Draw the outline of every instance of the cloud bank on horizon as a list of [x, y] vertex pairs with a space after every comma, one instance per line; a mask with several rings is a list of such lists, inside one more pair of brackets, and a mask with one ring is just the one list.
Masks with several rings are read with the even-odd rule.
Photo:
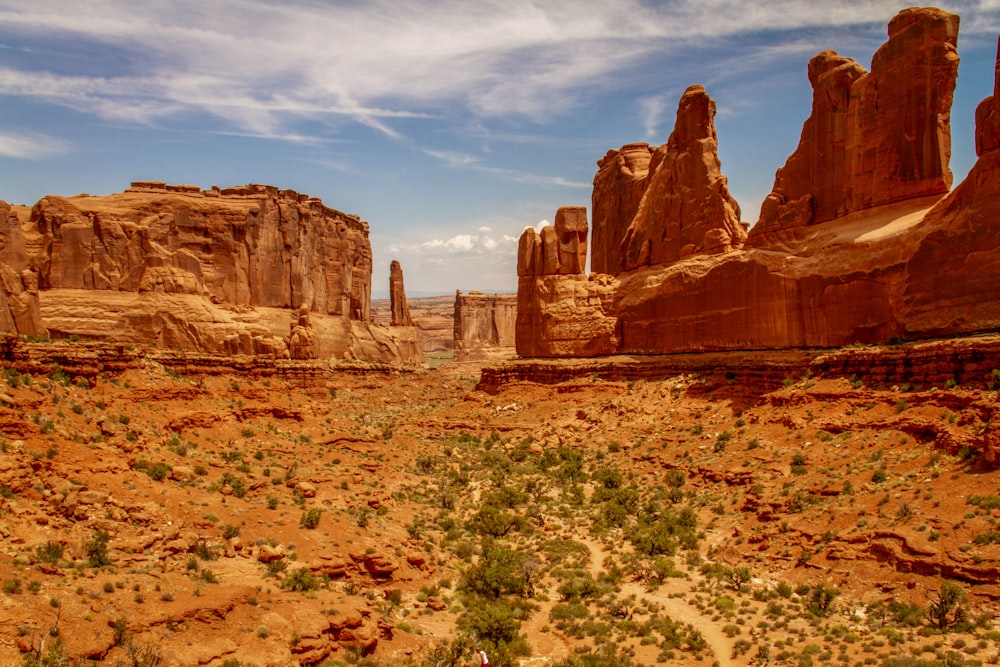
[[[126, 0], [0, 0], [0, 199], [29, 204], [48, 193], [115, 192], [140, 179], [230, 185], [262, 181], [320, 196], [332, 207], [355, 212], [371, 222], [377, 293], [387, 281], [389, 260], [401, 259], [411, 293], [448, 293], [455, 290], [513, 291], [516, 237], [524, 226], [553, 215], [559, 205], [588, 205], [595, 161], [607, 150], [631, 141], [664, 142], [671, 129], [677, 100], [689, 83], [703, 83], [717, 102], [720, 149], [731, 189], [752, 222], [776, 170], [795, 146], [810, 103], [805, 64], [817, 51], [831, 47], [867, 66], [891, 16], [911, 3], [894, 1], [722, 0], [512, 0], [316, 1], [190, 0], [137, 3]], [[957, 176], [972, 164], [962, 141], [971, 146], [971, 107], [992, 90], [994, 49], [1000, 24], [1000, 0], [961, 0], [938, 5], [963, 16], [958, 50], [963, 59], [953, 121]]]

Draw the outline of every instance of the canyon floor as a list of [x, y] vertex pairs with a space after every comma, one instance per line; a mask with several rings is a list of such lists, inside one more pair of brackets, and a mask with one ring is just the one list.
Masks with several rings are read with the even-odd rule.
[[484, 643], [497, 665], [931, 665], [996, 664], [1000, 659], [1000, 627], [994, 619], [1000, 598], [1000, 475], [976, 445], [989, 435], [998, 391], [985, 386], [870, 386], [856, 377], [788, 377], [779, 388], [764, 389], [699, 373], [622, 383], [591, 376], [556, 384], [510, 383], [489, 394], [476, 388], [480, 367], [453, 363], [415, 370], [328, 366], [306, 380], [228, 372], [186, 374], [147, 358], [135, 368], [77, 378], [57, 367], [44, 374], [5, 369], [0, 387], [0, 665], [366, 665], [397, 664], [474, 665], [473, 642]]

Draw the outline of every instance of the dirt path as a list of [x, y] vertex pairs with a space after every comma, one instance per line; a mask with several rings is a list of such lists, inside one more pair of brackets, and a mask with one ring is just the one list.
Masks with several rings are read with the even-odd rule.
[[[625, 582], [622, 586], [622, 594], [627, 595], [635, 595], [637, 599], [649, 599], [661, 605], [669, 616], [676, 621], [690, 624], [701, 633], [714, 657], [718, 667], [735, 667], [744, 663], [731, 659], [734, 641], [725, 635], [721, 624], [704, 615], [695, 607], [678, 597], [670, 597], [671, 593], [689, 589], [690, 585], [686, 582], [669, 580], [653, 592], [636, 582]], [[605, 553], [600, 543], [586, 539], [579, 539], [591, 550], [590, 572], [595, 578], [602, 572]]]

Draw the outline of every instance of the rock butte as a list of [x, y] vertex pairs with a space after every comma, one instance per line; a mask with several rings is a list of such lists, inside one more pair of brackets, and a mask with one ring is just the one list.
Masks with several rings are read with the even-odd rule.
[[455, 296], [454, 315], [454, 340], [456, 361], [475, 361], [494, 360], [513, 356], [515, 352], [515, 332], [517, 305], [516, 294], [486, 294], [474, 291], [467, 294], [458, 291]]
[[0, 327], [23, 334], [83, 337], [218, 354], [350, 358], [386, 362], [422, 361], [415, 331], [372, 326], [370, 315], [372, 257], [366, 221], [325, 206], [319, 199], [271, 186], [257, 185], [203, 191], [196, 186], [135, 181], [127, 191], [107, 196], [45, 197], [29, 209], [0, 202], [0, 260]]
[[990, 331], [1000, 326], [1000, 119], [996, 93], [977, 108], [977, 162], [963, 182], [950, 192], [950, 110], [957, 71], [958, 17], [936, 8], [904, 9], [889, 24], [889, 39], [873, 56], [871, 72], [832, 51], [822, 51], [808, 65], [815, 98], [798, 147], [777, 173], [773, 192], [764, 201], [758, 221], [746, 235], [720, 169], [713, 123], [714, 105], [699, 85], [688, 89], [680, 101], [675, 129], [667, 143], [651, 151], [645, 144], [629, 144], [604, 156], [594, 180], [592, 274], [585, 275], [586, 219], [582, 209], [561, 209], [552, 228], [525, 231], [519, 243], [517, 353], [524, 357], [587, 357], [617, 354], [660, 354], [686, 351], [827, 347], [904, 338], [918, 339]]

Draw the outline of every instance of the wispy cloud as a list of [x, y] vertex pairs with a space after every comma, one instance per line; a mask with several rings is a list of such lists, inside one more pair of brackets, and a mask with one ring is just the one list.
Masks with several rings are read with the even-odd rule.
[[[800, 0], [688, 0], [654, 4], [636, 0], [480, 0], [371, 1], [363, 3], [267, 2], [260, 0], [182, 0], [150, 6], [125, 0], [35, 0], [31, 3], [0, 0], [0, 35], [56, 40], [82, 50], [111, 49], [120, 54], [111, 71], [57, 71], [42, 59], [0, 71], [0, 94], [38, 96], [107, 118], [147, 123], [186, 112], [209, 113], [232, 124], [235, 131], [295, 137], [286, 126], [304, 118], [334, 121], [340, 116], [390, 137], [402, 136], [397, 119], [448, 116], [454, 108], [485, 118], [517, 116], [541, 123], [586, 102], [593, 85], [613, 86], [616, 75], [642, 64], [653, 53], [682, 52], [686, 45], [762, 31], [780, 31], [883, 23], [907, 3], [894, 0], [836, 0], [822, 3]], [[997, 1], [947, 3], [962, 11], [965, 24], [986, 29], [996, 23]], [[652, 96], [646, 109], [650, 122], [661, 112]], [[750, 47], [740, 58], [753, 59], [758, 47]]]
[[20, 134], [0, 133], [0, 155], [8, 157], [30, 159], [35, 159], [64, 154], [70, 149], [68, 143], [60, 139], [32, 132]]
[[483, 164], [481, 158], [474, 155], [458, 152], [429, 149], [420, 149], [424, 154], [444, 162], [450, 167], [455, 168], [468, 169], [489, 174], [510, 182], [548, 187], [591, 188], [592, 183], [572, 181], [558, 176], [546, 176], [524, 171], [493, 166]]
[[667, 118], [669, 103], [665, 94], [649, 96], [644, 97], [639, 100], [639, 111], [645, 131], [646, 138], [650, 140], [664, 135], [663, 127]]

